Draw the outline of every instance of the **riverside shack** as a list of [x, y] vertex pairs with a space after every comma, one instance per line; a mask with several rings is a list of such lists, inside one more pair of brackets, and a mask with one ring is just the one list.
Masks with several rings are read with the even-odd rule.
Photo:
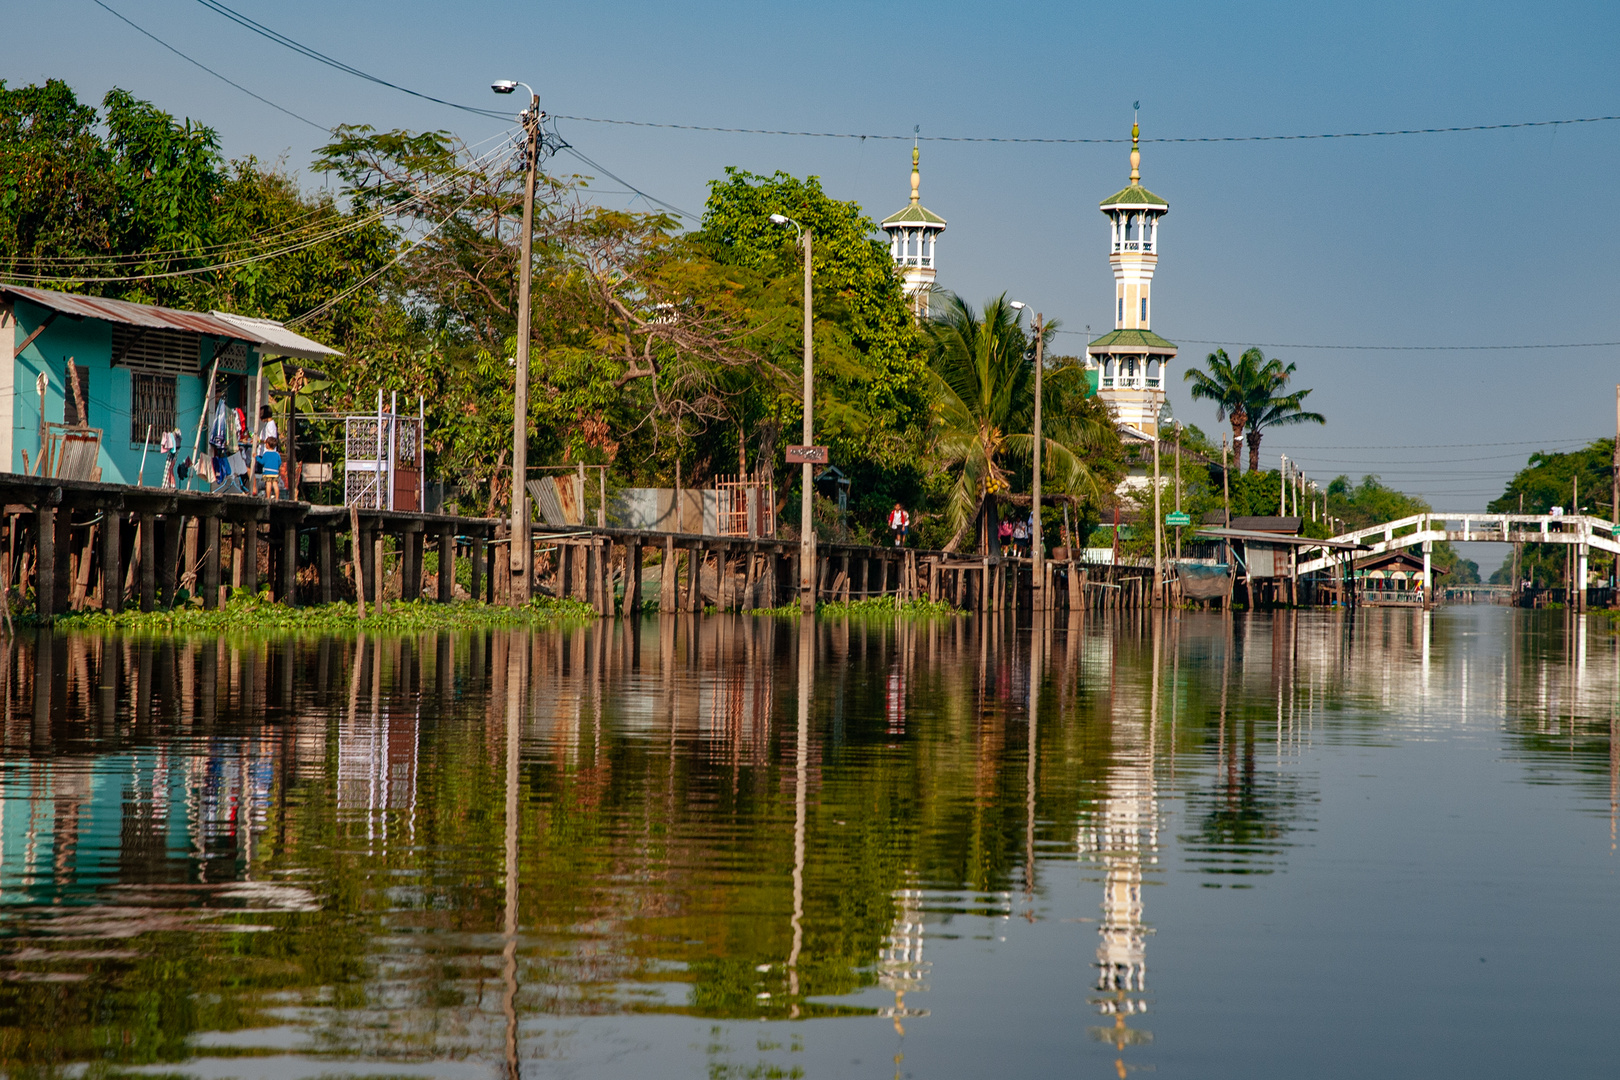
[[[49, 475], [111, 483], [156, 485], [163, 469], [156, 459], [163, 432], [180, 430], [182, 457], [194, 452], [210, 372], [216, 372], [216, 389], [227, 406], [249, 412], [266, 399], [261, 381], [263, 363], [278, 356], [321, 362], [341, 354], [272, 321], [217, 312], [205, 313], [0, 284], [0, 472], [40, 474], [43, 448]], [[70, 360], [78, 392], [69, 383]], [[148, 459], [142, 476], [143, 453]]]

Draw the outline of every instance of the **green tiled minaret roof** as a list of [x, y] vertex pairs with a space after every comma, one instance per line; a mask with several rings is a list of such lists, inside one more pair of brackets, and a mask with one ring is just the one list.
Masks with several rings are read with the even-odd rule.
[[947, 224], [945, 219], [921, 206], [919, 200], [920, 170], [920, 147], [913, 145], [913, 168], [911, 178], [911, 193], [909, 205], [902, 210], [886, 218], [880, 223], [880, 227], [911, 224], [943, 226]]
[[1161, 350], [1175, 351], [1178, 346], [1150, 330], [1138, 329], [1116, 329], [1092, 341], [1088, 347], [1088, 351], [1105, 351], [1109, 349], [1116, 349], [1133, 351], [1142, 350]]
[[1141, 186], [1140, 177], [1139, 125], [1133, 121], [1130, 182], [1128, 186], [1111, 196], [1101, 201], [1100, 207], [1105, 208], [1121, 205], [1136, 205], [1168, 208], [1167, 202]]

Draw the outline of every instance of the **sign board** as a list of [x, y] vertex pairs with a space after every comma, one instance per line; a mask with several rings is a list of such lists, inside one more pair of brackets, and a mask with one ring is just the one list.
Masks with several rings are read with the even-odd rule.
[[818, 446], [789, 445], [786, 449], [785, 459], [787, 464], [827, 464], [830, 460], [828, 446]]
[[1165, 520], [1166, 526], [1190, 526], [1191, 520], [1188, 514], [1181, 512], [1171, 512], [1166, 516]]

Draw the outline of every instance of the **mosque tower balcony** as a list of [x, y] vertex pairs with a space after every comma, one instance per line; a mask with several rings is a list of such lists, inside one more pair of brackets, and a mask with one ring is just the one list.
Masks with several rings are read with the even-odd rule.
[[910, 305], [916, 317], [920, 319], [928, 315], [928, 297], [934, 286], [937, 272], [936, 251], [938, 237], [946, 229], [946, 220], [920, 205], [920, 148], [914, 145], [910, 200], [907, 207], [883, 220], [879, 225], [889, 236], [891, 253]]

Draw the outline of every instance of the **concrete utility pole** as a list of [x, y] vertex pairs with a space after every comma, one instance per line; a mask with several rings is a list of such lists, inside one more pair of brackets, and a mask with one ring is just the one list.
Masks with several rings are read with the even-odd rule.
[[[768, 218], [776, 225], [793, 224], [802, 240], [804, 261], [803, 302], [803, 446], [813, 445], [813, 309], [812, 286], [813, 264], [813, 230], [777, 212]], [[800, 592], [802, 612], [808, 615], [815, 613], [815, 536], [813, 528], [813, 487], [812, 464], [807, 460], [802, 463], [801, 490]]]
[[[802, 437], [806, 446], [813, 445], [813, 393], [812, 374], [813, 352], [813, 315], [812, 282], [813, 231], [809, 228], [803, 229], [804, 270], [803, 307], [804, 311], [803, 342], [803, 422]], [[814, 614], [816, 602], [814, 587], [815, 576], [816, 546], [813, 524], [812, 464], [807, 462], [802, 465], [801, 492], [801, 604], [803, 613]]]
[[[1043, 425], [1042, 418], [1043, 376], [1044, 364], [1043, 315], [1037, 311], [1034, 317], [1033, 326], [1035, 338], [1035, 371], [1034, 408], [1032, 429], [1033, 445], [1033, 466], [1031, 531], [1032, 576], [1032, 610], [1044, 610], [1043, 580], [1044, 576], [1044, 546], [1041, 522]], [[1020, 301], [1012, 301], [1011, 306], [1017, 311], [1022, 311], [1026, 305]]]
[[531, 97], [529, 108], [520, 116], [526, 135], [526, 161], [520, 255], [513, 416], [512, 512], [509, 553], [512, 584], [510, 599], [513, 606], [524, 604], [531, 598], [532, 582], [529, 519], [526, 494], [528, 388], [531, 315], [530, 311], [533, 211], [541, 127], [538, 95], [526, 84], [501, 79], [491, 85], [496, 94], [510, 94], [520, 85], [529, 90]]
[[1153, 501], [1154, 527], [1154, 582], [1152, 596], [1153, 606], [1162, 606], [1162, 575], [1163, 545], [1161, 501], [1160, 466], [1160, 437], [1157, 424], [1153, 436], [1154, 486]]

